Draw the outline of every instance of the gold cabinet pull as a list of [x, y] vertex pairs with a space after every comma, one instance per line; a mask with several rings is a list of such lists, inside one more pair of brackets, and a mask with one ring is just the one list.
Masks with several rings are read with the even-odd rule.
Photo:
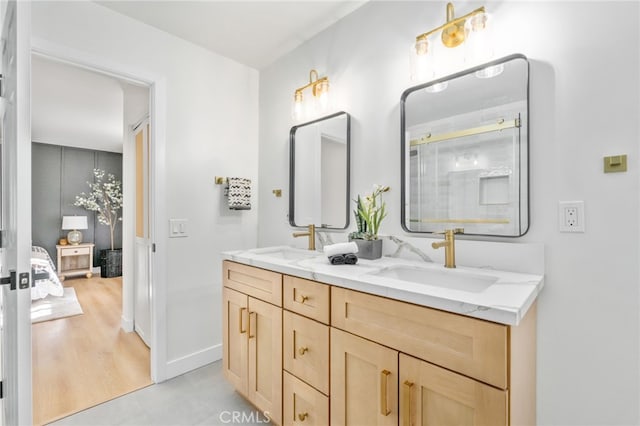
[[241, 334], [246, 333], [247, 330], [243, 330], [243, 319], [244, 315], [243, 314], [246, 309], [247, 311], [247, 308], [243, 307], [239, 309], [239, 333]]
[[303, 304], [310, 298], [307, 296], [301, 295], [301, 299], [300, 303]]
[[380, 393], [381, 397], [380, 402], [380, 408], [382, 416], [388, 416], [391, 412], [388, 408], [388, 398], [387, 394], [388, 382], [388, 378], [391, 372], [385, 369], [381, 371], [380, 382]]
[[300, 421], [304, 421], [308, 416], [308, 414], [309, 413], [306, 412], [298, 414], [298, 418]]
[[248, 338], [250, 339], [255, 337], [255, 333], [253, 336], [251, 333], [251, 319], [253, 314], [254, 316], [255, 312], [249, 312], [248, 321]]
[[408, 381], [408, 380], [403, 383], [403, 385], [405, 388], [403, 403], [403, 416], [404, 420], [403, 425], [406, 426], [412, 426], [411, 400], [411, 393], [414, 383]]
[[308, 347], [300, 347], [298, 351], [298, 352], [300, 355], [304, 355], [307, 351], [308, 353]]

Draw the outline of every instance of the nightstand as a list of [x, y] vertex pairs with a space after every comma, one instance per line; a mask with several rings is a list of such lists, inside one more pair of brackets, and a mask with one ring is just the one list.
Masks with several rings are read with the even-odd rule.
[[92, 278], [93, 253], [94, 243], [83, 243], [76, 245], [56, 245], [57, 251], [57, 265], [59, 280], [64, 280], [67, 276], [84, 275], [88, 278]]

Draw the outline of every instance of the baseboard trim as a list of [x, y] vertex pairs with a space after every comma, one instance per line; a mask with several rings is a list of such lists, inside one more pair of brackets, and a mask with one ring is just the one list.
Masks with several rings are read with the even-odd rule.
[[166, 378], [169, 379], [180, 375], [206, 365], [221, 359], [222, 357], [222, 344], [218, 344], [194, 353], [167, 362], [166, 371]]
[[126, 317], [121, 317], [121, 328], [126, 332], [130, 332], [134, 331], [134, 324], [133, 320], [125, 318]]

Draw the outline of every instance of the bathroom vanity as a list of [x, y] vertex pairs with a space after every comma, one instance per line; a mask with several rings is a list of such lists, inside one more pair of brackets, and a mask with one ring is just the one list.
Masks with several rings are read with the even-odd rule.
[[330, 266], [323, 254], [285, 247], [270, 248], [223, 253], [223, 350], [224, 374], [240, 393], [278, 424], [355, 425], [411, 425], [482, 424], [486, 425], [535, 424], [536, 366], [536, 298], [543, 285], [543, 276], [473, 268], [446, 269], [441, 265], [386, 258], [375, 261], [362, 260], [356, 265]]

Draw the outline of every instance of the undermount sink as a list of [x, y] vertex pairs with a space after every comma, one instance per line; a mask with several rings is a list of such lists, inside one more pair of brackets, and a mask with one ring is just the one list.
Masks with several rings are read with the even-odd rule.
[[273, 248], [259, 249], [253, 250], [251, 254], [275, 258], [289, 260], [299, 260], [312, 258], [317, 256], [321, 253], [315, 251], [311, 251], [289, 247], [271, 247]]
[[458, 270], [447, 270], [445, 271], [414, 266], [400, 265], [385, 268], [377, 272], [369, 274], [373, 276], [384, 277], [420, 284], [470, 292], [482, 292], [495, 283], [499, 277], [476, 274]]

